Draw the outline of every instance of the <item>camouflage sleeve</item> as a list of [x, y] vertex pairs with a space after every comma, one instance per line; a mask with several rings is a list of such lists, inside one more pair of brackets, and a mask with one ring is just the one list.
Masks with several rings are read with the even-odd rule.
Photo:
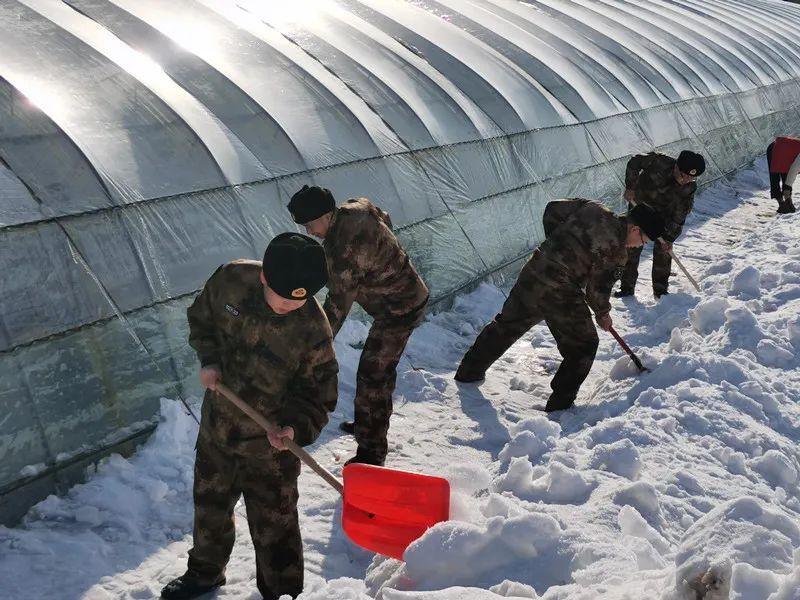
[[315, 441], [328, 421], [328, 414], [335, 409], [338, 395], [338, 365], [334, 354], [332, 337], [327, 337], [312, 348], [303, 360], [300, 369], [287, 388], [285, 408], [278, 417], [279, 424], [283, 426], [292, 426], [295, 432], [294, 441], [301, 446], [309, 445]]
[[616, 267], [610, 268], [600, 269], [596, 271], [593, 269], [588, 281], [585, 294], [586, 302], [593, 312], [597, 316], [609, 313], [611, 309], [610, 298], [613, 287], [616, 281], [620, 276], [620, 268]]
[[693, 207], [694, 197], [696, 190], [696, 184], [692, 183], [689, 192], [678, 201], [675, 205], [671, 219], [666, 222], [663, 237], [667, 242], [673, 242], [681, 235], [683, 226], [687, 218]]
[[640, 154], [632, 156], [629, 160], [627, 164], [625, 176], [625, 183], [626, 189], [635, 189], [640, 173], [648, 167], [652, 163], [654, 154]]
[[341, 282], [337, 282], [336, 287], [330, 289], [323, 305], [323, 309], [329, 321], [334, 337], [337, 335], [350, 311], [355, 298], [355, 285], [343, 282], [341, 277], [337, 277]]
[[196, 352], [203, 367], [215, 364], [220, 364], [220, 350], [215, 328], [212, 304], [213, 290], [215, 286], [215, 280], [222, 269], [221, 265], [206, 283], [202, 291], [187, 310], [187, 315], [189, 326], [189, 344]]

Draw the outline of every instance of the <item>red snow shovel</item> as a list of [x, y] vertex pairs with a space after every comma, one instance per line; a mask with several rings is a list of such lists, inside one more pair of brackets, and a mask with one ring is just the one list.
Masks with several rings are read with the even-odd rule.
[[[447, 479], [357, 463], [346, 465], [343, 470], [344, 484], [323, 467], [307, 452], [293, 441], [285, 438], [284, 442], [290, 451], [343, 496], [342, 528], [352, 541], [365, 549], [387, 556], [402, 560], [404, 551], [410, 543], [422, 536], [429, 527], [449, 519], [450, 488]], [[217, 383], [217, 390], [268, 432], [278, 429], [223, 384]]]
[[609, 331], [626, 353], [627, 353], [634, 363], [640, 373], [646, 372], [650, 372], [651, 370], [643, 365], [640, 360], [614, 328], [610, 326]]

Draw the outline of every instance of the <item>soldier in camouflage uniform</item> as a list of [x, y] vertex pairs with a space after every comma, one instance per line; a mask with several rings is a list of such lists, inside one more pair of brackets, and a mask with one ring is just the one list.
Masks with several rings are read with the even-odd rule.
[[[657, 211], [666, 224], [662, 243], [654, 240], [652, 274], [653, 293], [656, 298], [668, 293], [668, 286], [672, 260], [669, 253], [673, 242], [680, 236], [685, 221], [693, 206], [694, 196], [697, 188], [696, 179], [705, 171], [705, 161], [701, 155], [686, 150], [681, 152], [677, 160], [659, 153], [632, 156], [627, 165], [625, 198], [632, 204], [646, 203]], [[620, 291], [614, 293], [616, 297], [633, 296], [638, 276], [638, 267], [643, 247], [628, 249], [628, 259], [622, 279]]]
[[[285, 450], [284, 437], [304, 446], [314, 442], [336, 405], [338, 368], [334, 354], [331, 330], [323, 311], [312, 295], [326, 283], [327, 275], [323, 248], [314, 240], [295, 233], [277, 235], [266, 250], [263, 262], [239, 259], [218, 268], [189, 309], [190, 342], [201, 362], [201, 382], [206, 389], [197, 444], [194, 480], [194, 546], [189, 552], [188, 571], [162, 589], [162, 599], [183, 600], [199, 596], [225, 583], [225, 570], [234, 542], [234, 506], [243, 494], [256, 558], [257, 587], [266, 600], [277, 600], [283, 593], [296, 597], [303, 589], [303, 553], [297, 513], [299, 460]], [[264, 430], [214, 389], [220, 380], [281, 430], [268, 436]]]
[[549, 412], [566, 409], [571, 406], [593, 363], [599, 341], [590, 311], [594, 312], [596, 323], [605, 331], [612, 326], [609, 298], [612, 288], [627, 259], [626, 247], [637, 247], [663, 233], [663, 222], [656, 212], [645, 205], [638, 205], [626, 216], [617, 216], [596, 202], [582, 199], [551, 201], [545, 209], [543, 221], [546, 238], [523, 268], [500, 313], [483, 330], [463, 358], [455, 376], [458, 382], [474, 382], [484, 379], [486, 370], [516, 341], [533, 326], [544, 320], [554, 337], [563, 360], [551, 383], [552, 392], [544, 409]]
[[335, 337], [355, 301], [374, 319], [363, 349], [358, 368], [353, 423], [343, 423], [340, 428], [355, 435], [358, 447], [356, 455], [347, 461], [383, 465], [388, 451], [387, 435], [392, 408], [392, 396], [396, 380], [396, 368], [413, 329], [422, 321], [429, 296], [428, 290], [393, 233], [390, 217], [365, 198], [352, 199], [337, 208], [331, 191], [323, 188], [305, 186], [292, 197], [287, 207], [296, 223], [304, 225], [308, 233], [323, 240], [329, 270], [328, 295], [323, 306]]

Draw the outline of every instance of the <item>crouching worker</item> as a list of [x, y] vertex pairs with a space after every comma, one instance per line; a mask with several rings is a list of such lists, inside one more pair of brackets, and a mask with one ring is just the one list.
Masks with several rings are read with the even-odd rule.
[[770, 176], [771, 198], [778, 201], [778, 214], [794, 213], [796, 209], [792, 200], [792, 189], [800, 171], [800, 139], [788, 137], [779, 137], [767, 147], [767, 160]]
[[[303, 553], [297, 513], [299, 460], [284, 448], [285, 437], [303, 446], [313, 443], [326, 423], [337, 399], [337, 368], [329, 323], [313, 295], [328, 281], [324, 251], [314, 239], [298, 234], [285, 232], [271, 240], [262, 261], [236, 260], [217, 269], [187, 312], [190, 330], [189, 343], [196, 351], [201, 362], [200, 379], [206, 389], [197, 444], [194, 478], [194, 536], [186, 573], [163, 588], [160, 597], [172, 600], [195, 598], [225, 583], [225, 569], [234, 544], [234, 506], [243, 495], [249, 527], [255, 549], [257, 586], [264, 599], [276, 600], [285, 593], [295, 598], [303, 589]], [[269, 437], [258, 425], [215, 390], [220, 381], [281, 430]]]
[[335, 336], [342, 326], [354, 302], [358, 303], [374, 320], [363, 348], [357, 371], [354, 407], [355, 421], [341, 424], [343, 431], [354, 434], [357, 444], [357, 454], [347, 461], [383, 466], [388, 450], [387, 437], [392, 409], [392, 396], [396, 381], [396, 368], [413, 330], [423, 319], [428, 299], [428, 290], [393, 232], [390, 216], [364, 198], [351, 199], [337, 208], [333, 195], [325, 188], [305, 186], [292, 197], [287, 207], [295, 222], [304, 226], [308, 234], [323, 240], [329, 271], [328, 294], [323, 307]]
[[624, 216], [617, 216], [596, 202], [582, 199], [551, 201], [545, 209], [543, 222], [546, 238], [523, 268], [500, 313], [486, 326], [463, 358], [455, 376], [457, 382], [473, 382], [483, 380], [487, 369], [517, 340], [533, 326], [544, 320], [554, 337], [563, 360], [551, 383], [552, 392], [546, 405], [547, 412], [566, 409], [571, 406], [593, 363], [599, 341], [590, 310], [594, 313], [597, 326], [606, 331], [612, 326], [609, 299], [614, 282], [619, 278], [627, 259], [626, 248], [637, 247], [662, 235], [665, 223], [654, 210], [643, 204], [637, 205]]

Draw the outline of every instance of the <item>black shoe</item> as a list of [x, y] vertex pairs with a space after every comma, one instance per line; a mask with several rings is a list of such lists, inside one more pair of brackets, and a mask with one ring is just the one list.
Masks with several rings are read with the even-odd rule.
[[621, 289], [612, 295], [616, 298], [630, 297], [634, 295], [634, 292], [632, 291]]
[[668, 291], [662, 291], [658, 292], [654, 291], [654, 298], [657, 300], [666, 295], [670, 295]]
[[350, 434], [354, 434], [355, 427], [353, 421], [344, 421], [339, 424], [339, 429], [344, 432]]
[[219, 579], [216, 583], [210, 585], [199, 582], [195, 577], [185, 574], [168, 583], [161, 591], [161, 598], [168, 600], [190, 600], [204, 595], [225, 584], [226, 580], [224, 576]]
[[471, 383], [485, 380], [485, 371], [482, 372], [469, 369], [462, 363], [457, 370], [454, 376], [455, 381], [463, 383]]
[[379, 466], [383, 466], [385, 459], [380, 459], [373, 453], [358, 448], [355, 456], [352, 457], [345, 462], [345, 466], [350, 464], [357, 463]]
[[779, 206], [777, 210], [778, 215], [779, 214], [786, 214], [792, 212], [794, 212], [794, 207], [792, 204], [790, 210], [790, 203], [788, 202], [779, 202]]
[[787, 209], [786, 207], [786, 213], [795, 213], [796, 209], [792, 201], [790, 200], [786, 202]]

